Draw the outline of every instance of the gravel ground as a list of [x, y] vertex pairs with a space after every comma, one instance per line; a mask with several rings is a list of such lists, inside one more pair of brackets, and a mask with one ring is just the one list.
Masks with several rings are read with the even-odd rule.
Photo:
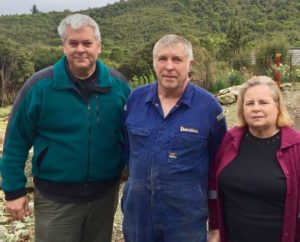
[[[33, 227], [33, 216], [28, 216], [24, 222], [9, 221], [7, 214], [5, 213], [4, 202], [4, 196], [2, 191], [0, 191], [0, 242], [18, 242], [33, 241], [34, 236]], [[294, 84], [292, 90], [284, 92], [284, 94], [287, 106], [289, 111], [294, 118], [295, 122], [295, 126], [300, 130], [300, 83], [296, 83], [298, 84]], [[120, 210], [120, 206], [118, 206], [117, 212], [116, 212], [112, 242], [124, 242], [122, 232], [122, 214]], [[228, 126], [231, 127], [233, 126], [236, 120], [236, 104], [231, 104], [233, 105], [224, 106], [224, 111], [227, 118]], [[32, 193], [28, 195], [32, 198], [31, 199], [30, 206], [33, 207], [32, 197]], [[123, 184], [120, 191], [120, 198], [121, 200], [122, 193]]]

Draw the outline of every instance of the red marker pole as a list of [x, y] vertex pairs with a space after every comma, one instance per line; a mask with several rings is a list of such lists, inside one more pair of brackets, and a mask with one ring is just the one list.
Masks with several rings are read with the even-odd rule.
[[279, 88], [280, 86], [280, 73], [279, 69], [280, 65], [280, 59], [281, 55], [280, 53], [276, 53], [275, 59], [276, 69], [275, 76], [275, 80], [278, 86]]

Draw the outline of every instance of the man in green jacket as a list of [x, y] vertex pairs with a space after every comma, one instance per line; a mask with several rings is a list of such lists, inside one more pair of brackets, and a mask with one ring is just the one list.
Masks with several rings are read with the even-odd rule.
[[123, 138], [121, 126], [122, 110], [130, 91], [126, 81], [121, 74], [109, 68], [98, 60], [101, 50], [101, 41], [99, 29], [97, 23], [88, 16], [80, 14], [69, 15], [62, 20], [58, 28], [58, 32], [62, 39], [65, 56], [54, 65], [38, 72], [28, 79], [16, 99], [13, 106], [6, 132], [3, 155], [0, 164], [3, 181], [2, 187], [5, 193], [7, 211], [13, 219], [21, 220], [30, 213], [28, 206], [28, 200], [25, 187], [26, 181], [24, 174], [24, 168], [29, 149], [33, 146], [32, 170], [35, 186], [34, 206], [35, 212], [35, 234], [37, 242], [74, 242], [78, 241], [87, 242], [111, 242], [113, 220], [118, 199], [119, 182], [123, 166]]

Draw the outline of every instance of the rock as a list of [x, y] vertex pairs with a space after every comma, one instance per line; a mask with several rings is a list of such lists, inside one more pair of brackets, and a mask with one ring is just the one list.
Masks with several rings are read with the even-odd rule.
[[20, 241], [20, 240], [28, 238], [30, 235], [29, 231], [24, 229], [22, 230], [17, 231], [16, 236], [18, 240], [16, 241]]
[[292, 88], [292, 84], [290, 83], [284, 83], [280, 85], [280, 89], [284, 92], [286, 91], [290, 91]]
[[8, 234], [8, 230], [5, 226], [1, 225], [0, 226], [0, 241], [5, 241], [6, 238]]
[[223, 105], [226, 105], [231, 104], [235, 102], [236, 102], [236, 97], [235, 95], [231, 93], [228, 93], [223, 95], [217, 96], [218, 101]]

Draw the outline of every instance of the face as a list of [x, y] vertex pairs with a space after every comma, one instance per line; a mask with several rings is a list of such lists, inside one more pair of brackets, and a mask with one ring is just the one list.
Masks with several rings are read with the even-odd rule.
[[66, 34], [66, 39], [63, 45], [65, 54], [68, 60], [69, 65], [70, 69], [76, 76], [81, 77], [87, 77], [93, 73], [96, 66], [96, 62], [101, 51], [101, 47], [100, 43], [96, 39], [94, 35], [94, 31], [92, 27], [87, 26], [80, 29], [75, 30], [70, 27], [67, 27]]
[[278, 106], [277, 102], [274, 101], [271, 90], [268, 86], [264, 85], [257, 85], [250, 88], [245, 92], [244, 97], [244, 101], [243, 105], [244, 115], [245, 120], [249, 127], [250, 131], [258, 131], [273, 134], [277, 129], [277, 124], [276, 126], [277, 118], [279, 113]]
[[154, 67], [158, 81], [158, 85], [159, 91], [161, 90], [167, 92], [176, 92], [183, 93], [184, 90], [187, 84], [189, 79], [188, 74], [191, 70], [192, 62], [188, 58], [183, 44], [180, 43], [175, 45], [169, 46], [160, 46], [154, 58]]

